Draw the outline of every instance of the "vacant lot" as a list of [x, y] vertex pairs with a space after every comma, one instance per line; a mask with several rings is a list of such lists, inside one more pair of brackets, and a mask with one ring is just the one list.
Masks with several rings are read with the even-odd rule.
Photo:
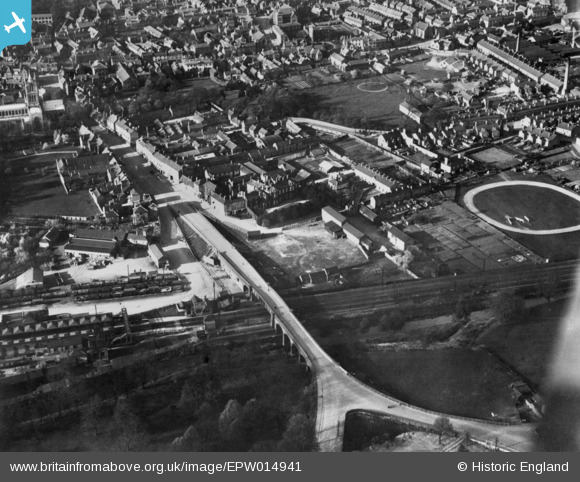
[[333, 238], [320, 224], [313, 227], [301, 227], [288, 230], [277, 236], [267, 239], [253, 242], [254, 247], [261, 251], [276, 263], [284, 267], [289, 274], [297, 276], [308, 271], [316, 271], [336, 266], [345, 267], [364, 263], [368, 261], [353, 243], [345, 239], [338, 240]]
[[497, 365], [487, 353], [466, 349], [416, 350], [387, 351], [373, 350], [358, 353], [352, 345], [347, 348], [335, 346], [327, 351], [349, 371], [382, 391], [411, 404], [421, 407], [454, 415], [490, 419], [493, 412], [505, 417], [518, 414], [511, 400], [511, 395], [508, 385], [514, 380]]
[[435, 67], [438, 64], [430, 59], [401, 65], [400, 68], [417, 80], [420, 81], [435, 81], [440, 80], [444, 81], [447, 77], [447, 71], [444, 69]]
[[[88, 191], [84, 190], [67, 195], [60, 181], [55, 164], [57, 159], [71, 157], [71, 154], [63, 154], [52, 153], [45, 155], [35, 156], [24, 159], [17, 159], [1, 162], [0, 169], [3, 175], [8, 175], [11, 181], [11, 188], [10, 213], [16, 216], [84, 216], [89, 217], [98, 214], [97, 207], [89, 195]], [[66, 151], [75, 150], [66, 147]]]
[[[309, 90], [320, 98], [320, 107], [330, 109], [337, 109], [347, 119], [366, 117], [368, 121], [387, 126], [403, 126], [403, 116], [399, 111], [399, 104], [405, 99], [405, 90], [403, 86], [391, 81], [387, 82], [388, 89], [381, 92], [365, 92], [359, 89], [358, 85], [364, 82], [368, 82], [372, 79], [366, 80], [358, 79], [337, 84], [321, 86]], [[380, 80], [376, 78], [371, 80]]]

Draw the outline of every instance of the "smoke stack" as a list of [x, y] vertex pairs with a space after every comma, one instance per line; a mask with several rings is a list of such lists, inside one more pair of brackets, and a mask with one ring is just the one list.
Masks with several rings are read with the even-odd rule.
[[125, 307], [123, 307], [121, 311], [125, 327], [125, 331], [127, 336], [127, 340], [131, 342], [131, 331], [130, 324], [127, 311]]
[[570, 68], [570, 58], [567, 58], [566, 62], [566, 66], [564, 82], [562, 89], [562, 94], [564, 95], [567, 93], [568, 89], [569, 78]]

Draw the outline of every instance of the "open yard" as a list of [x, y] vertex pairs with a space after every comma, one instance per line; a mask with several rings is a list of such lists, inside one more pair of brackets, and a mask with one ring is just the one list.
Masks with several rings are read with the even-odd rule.
[[480, 162], [494, 166], [500, 169], [505, 169], [518, 165], [522, 162], [515, 158], [514, 155], [499, 147], [493, 146], [470, 155], [470, 157]]
[[[12, 195], [9, 202], [9, 213], [16, 216], [33, 216], [37, 215], [46, 216], [81, 216], [90, 217], [99, 213], [87, 190], [66, 194], [59, 178], [55, 163], [57, 159], [73, 156], [69, 154], [50, 153], [45, 155], [34, 156], [23, 159], [4, 160], [0, 165], [0, 169], [3, 175], [9, 176]], [[66, 148], [65, 151], [72, 151], [74, 148]]]
[[305, 226], [287, 230], [277, 236], [253, 242], [253, 246], [275, 262], [285, 268], [290, 275], [297, 276], [308, 271], [316, 271], [336, 266], [345, 267], [365, 263], [367, 260], [355, 245], [346, 239], [335, 240], [321, 224], [311, 227]]

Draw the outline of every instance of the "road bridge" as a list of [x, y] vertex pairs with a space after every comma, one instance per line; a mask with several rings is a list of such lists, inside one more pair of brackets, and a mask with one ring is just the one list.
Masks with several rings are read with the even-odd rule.
[[272, 326], [283, 336], [284, 342], [289, 344], [291, 351], [297, 354], [313, 373], [316, 379], [318, 391], [316, 430], [318, 442], [321, 451], [341, 451], [345, 417], [350, 410], [366, 410], [383, 413], [405, 420], [431, 425], [437, 417], [444, 415], [450, 419], [455, 429], [460, 432], [469, 432], [471, 436], [494, 443], [505, 450], [518, 451], [532, 451], [534, 443], [534, 427], [530, 425], [508, 425], [441, 414], [412, 406], [374, 390], [349, 374], [324, 351], [303, 326], [282, 298], [235, 248], [212, 224], [200, 211], [194, 209], [190, 213], [179, 213], [182, 220], [198, 233], [207, 243], [213, 246], [224, 268], [250, 294], [262, 300], [270, 314]]

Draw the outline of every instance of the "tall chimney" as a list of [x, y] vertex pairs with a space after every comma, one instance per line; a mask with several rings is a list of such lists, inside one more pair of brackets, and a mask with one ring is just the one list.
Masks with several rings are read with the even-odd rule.
[[121, 311], [125, 327], [125, 330], [127, 337], [128, 342], [132, 341], [132, 337], [130, 323], [128, 315], [128, 313], [125, 307], [123, 307]]
[[521, 32], [518, 32], [517, 41], [516, 43], [516, 47], [515, 50], [517, 54], [519, 52], [520, 44]]
[[568, 88], [570, 69], [570, 58], [567, 58], [566, 63], [565, 75], [564, 82], [562, 89], [562, 95], [563, 95], [567, 94]]

